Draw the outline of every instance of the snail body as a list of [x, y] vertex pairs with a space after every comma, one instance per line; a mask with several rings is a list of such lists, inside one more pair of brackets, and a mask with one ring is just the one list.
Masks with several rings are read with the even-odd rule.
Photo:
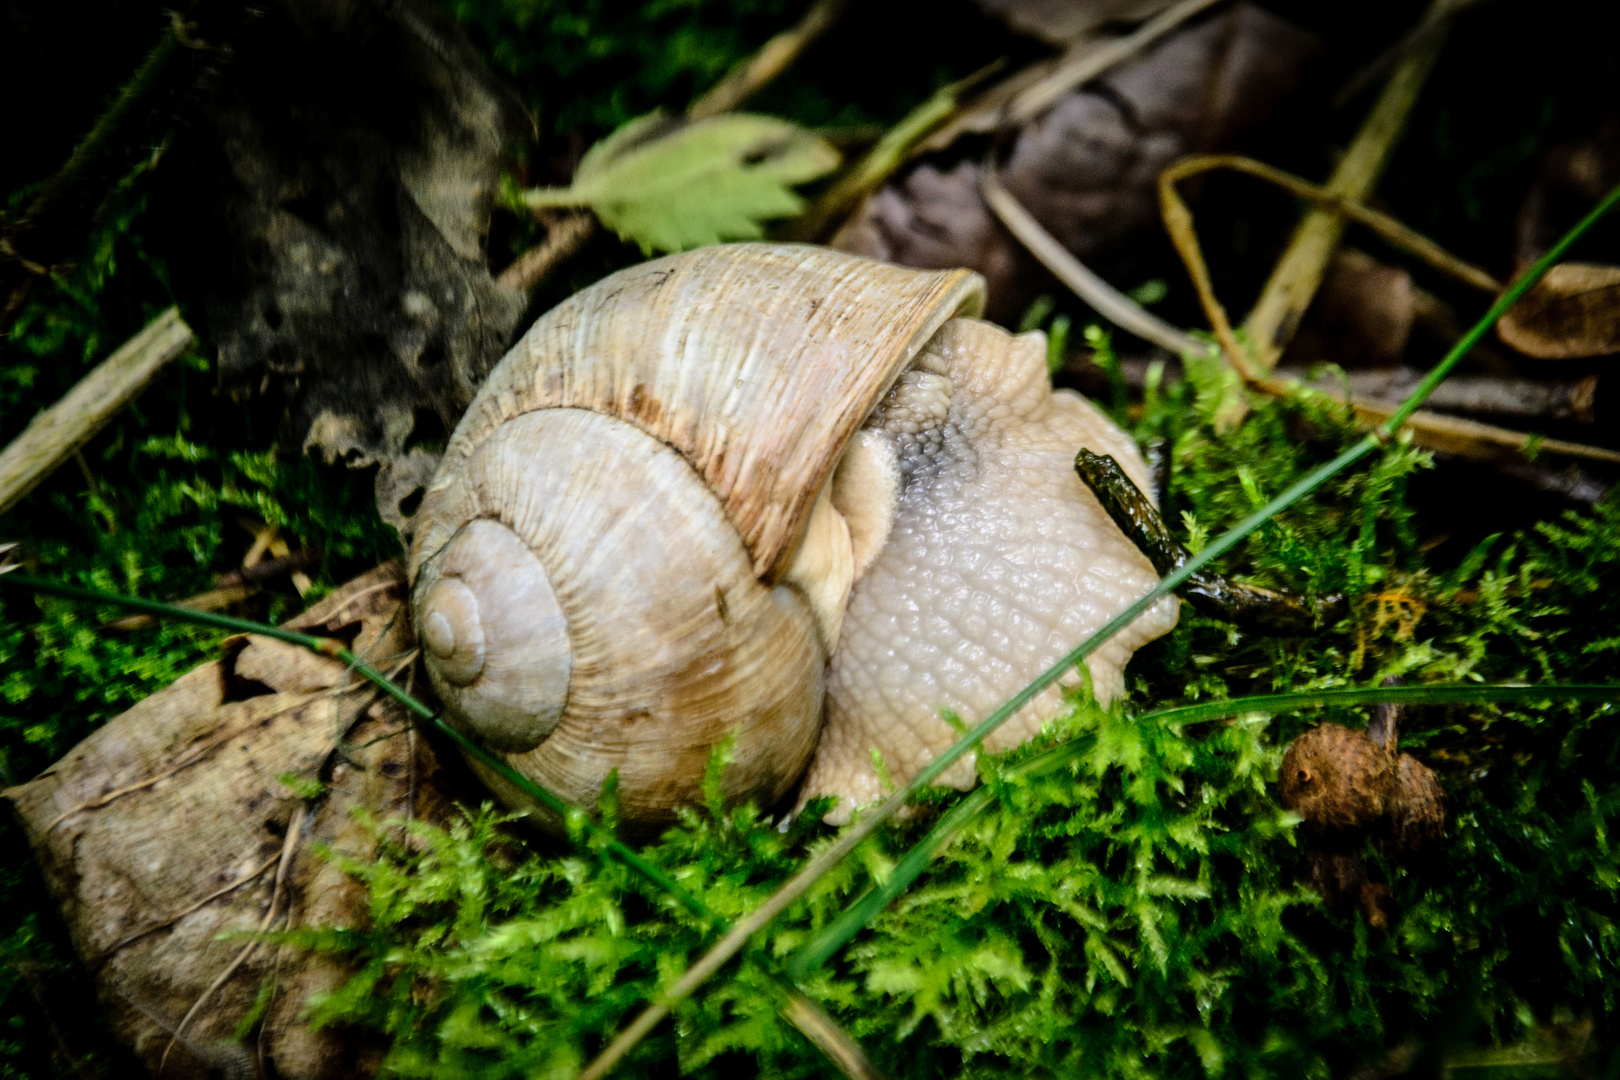
[[[1016, 338], [973, 318], [983, 306], [983, 282], [968, 271], [919, 272], [803, 245], [741, 244], [707, 248], [629, 268], [575, 295], [542, 318], [494, 370], [455, 431], [415, 520], [411, 553], [412, 611], [429, 678], [453, 720], [540, 784], [586, 806], [616, 770], [622, 821], [653, 827], [695, 800], [714, 745], [735, 738], [723, 791], [769, 804], [787, 795], [817, 755], [805, 792], [862, 801], [876, 789], [868, 752], [877, 746], [900, 778], [955, 737], [935, 709], [974, 710], [1017, 687], [1154, 582], [1152, 568], [1108, 520], [1068, 466], [1079, 440], [1145, 469], [1128, 440], [1075, 395], [1054, 396], [1046, 384], [1039, 334]], [[1091, 661], [1099, 694], [1115, 693], [1130, 649], [1174, 624], [1173, 601], [1133, 624], [1128, 642]], [[1025, 513], [1002, 497], [991, 512], [936, 512], [957, 497], [957, 508], [1018, 487], [1043, 490], [1051, 505]], [[896, 629], [872, 613], [904, 605], [908, 588], [937, 608]], [[983, 661], [988, 667], [973, 679], [948, 676]], [[886, 733], [904, 729], [910, 741], [891, 748]], [[1084, 510], [1047, 520], [1065, 502]], [[486, 773], [498, 795], [522, 802]], [[1082, 536], [1061, 538], [1079, 520]]]

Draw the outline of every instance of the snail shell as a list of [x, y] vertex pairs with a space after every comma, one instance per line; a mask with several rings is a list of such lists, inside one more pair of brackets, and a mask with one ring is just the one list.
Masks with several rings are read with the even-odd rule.
[[[803, 773], [823, 722], [824, 668], [836, 644], [858, 559], [871, 559], [884, 514], [846, 516], [832, 507], [832, 472], [890, 386], [950, 318], [982, 309], [983, 282], [970, 272], [909, 270], [800, 245], [745, 244], [708, 248], [635, 266], [580, 292], [541, 318], [494, 370], [456, 429], [417, 516], [410, 563], [413, 615], [430, 680], [452, 720], [562, 798], [590, 806], [616, 770], [622, 821], [649, 826], [668, 820], [675, 806], [695, 801], [712, 747], [730, 734], [735, 740], [723, 791], [769, 803], [783, 796]], [[482, 769], [502, 798], [523, 800]]]

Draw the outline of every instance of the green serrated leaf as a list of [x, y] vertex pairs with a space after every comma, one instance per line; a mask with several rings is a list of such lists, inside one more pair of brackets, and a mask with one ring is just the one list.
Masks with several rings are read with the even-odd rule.
[[805, 203], [790, 188], [825, 175], [839, 164], [839, 154], [824, 140], [787, 121], [745, 114], [720, 116], [684, 127], [660, 138], [653, 133], [669, 121], [661, 114], [650, 114], [626, 125], [588, 151], [570, 188], [533, 190], [524, 197], [530, 206], [588, 206], [615, 233], [638, 244], [646, 254], [678, 251], [730, 240], [754, 239], [763, 235], [763, 221], [799, 214]]

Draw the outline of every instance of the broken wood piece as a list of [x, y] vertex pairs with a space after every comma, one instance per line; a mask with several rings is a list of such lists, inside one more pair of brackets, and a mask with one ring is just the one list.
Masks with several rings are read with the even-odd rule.
[[[409, 812], [414, 818], [442, 824], [453, 813], [428, 740], [409, 740], [405, 712], [341, 662], [277, 641], [250, 635], [236, 640], [226, 658], [203, 665], [102, 727], [37, 778], [6, 791], [80, 956], [92, 965], [117, 1037], [153, 1072], [176, 1033], [196, 1047], [228, 1040], [268, 979], [278, 985], [258, 1039], [272, 1074], [291, 1080], [362, 1077], [374, 1072], [383, 1051], [374, 1039], [346, 1031], [311, 1032], [301, 1016], [312, 992], [335, 989], [350, 972], [337, 957], [260, 941], [220, 940], [220, 936], [274, 925], [363, 927], [368, 909], [364, 887], [311, 849], [315, 842], [362, 861], [375, 856], [377, 837], [354, 818], [357, 808], [379, 820]], [[407, 662], [413, 651], [403, 570], [390, 562], [343, 586], [290, 625], [317, 634], [352, 636], [354, 651], [384, 669]], [[163, 1075], [178, 1080], [208, 1076], [207, 1064], [177, 1052], [170, 1055]], [[325, 785], [320, 796], [305, 798], [282, 781], [288, 776]]]
[[4, 513], [74, 454], [140, 393], [166, 365], [184, 353], [196, 341], [191, 329], [182, 321], [177, 308], [171, 306], [84, 377], [58, 402], [38, 415], [0, 454], [0, 513]]
[[[1493, 461], [1528, 457], [1538, 454], [1553, 454], [1586, 460], [1620, 464], [1620, 451], [1554, 439], [1548, 439], [1463, 418], [1418, 409], [1409, 419], [1401, 431], [1410, 431], [1415, 442], [1426, 449], [1474, 460]], [[1348, 403], [1360, 421], [1370, 426], [1382, 425], [1393, 416], [1401, 405], [1352, 396]], [[1265, 378], [1253, 382], [1255, 388], [1276, 396], [1287, 396], [1303, 384], [1275, 378]]]

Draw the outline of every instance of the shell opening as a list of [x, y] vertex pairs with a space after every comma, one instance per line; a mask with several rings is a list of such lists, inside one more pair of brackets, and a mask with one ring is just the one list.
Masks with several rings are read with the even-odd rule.
[[567, 703], [574, 656], [567, 623], [546, 570], [528, 546], [505, 524], [482, 518], [462, 527], [423, 573], [418, 584], [418, 633], [425, 646], [424, 663], [436, 691], [450, 708], [490, 749], [520, 753], [537, 747], [555, 728]]

